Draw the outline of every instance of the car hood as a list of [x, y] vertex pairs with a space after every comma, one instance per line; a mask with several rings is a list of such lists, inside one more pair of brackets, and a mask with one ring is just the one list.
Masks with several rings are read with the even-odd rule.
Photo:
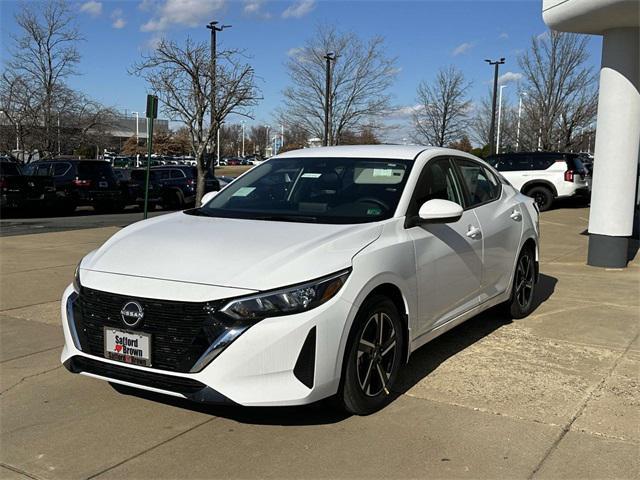
[[255, 290], [265, 290], [303, 282], [350, 267], [353, 257], [362, 249], [377, 239], [383, 230], [380, 224], [341, 225], [283, 222], [195, 216], [178, 212], [139, 222], [122, 229], [82, 262], [81, 269], [117, 274]]

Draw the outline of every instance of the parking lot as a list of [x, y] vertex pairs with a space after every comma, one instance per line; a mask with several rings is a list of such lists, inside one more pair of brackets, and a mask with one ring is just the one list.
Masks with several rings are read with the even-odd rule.
[[115, 226], [0, 237], [0, 324], [2, 331], [0, 348], [0, 478], [328, 478], [637, 478], [640, 473], [640, 262], [637, 257], [623, 270], [586, 267], [588, 208], [573, 205], [541, 214], [541, 275], [537, 310], [528, 318], [514, 321], [492, 310], [468, 321], [416, 352], [404, 370], [395, 400], [381, 412], [367, 417], [344, 417], [321, 404], [302, 408], [256, 409], [205, 407], [150, 394], [118, 393], [107, 383], [68, 373], [59, 363], [62, 340], [59, 299], [80, 258], [130, 221], [122, 214]]

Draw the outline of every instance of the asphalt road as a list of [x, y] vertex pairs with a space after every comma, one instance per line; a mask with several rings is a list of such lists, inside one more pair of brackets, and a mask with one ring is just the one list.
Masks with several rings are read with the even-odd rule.
[[[31, 234], [106, 227], [123, 227], [143, 219], [143, 212], [137, 209], [128, 209], [121, 213], [113, 214], [95, 214], [91, 207], [78, 208], [73, 215], [64, 217], [20, 218], [0, 218], [0, 237], [5, 236], [26, 235]], [[149, 213], [150, 217], [166, 214], [169, 210], [157, 210]]]

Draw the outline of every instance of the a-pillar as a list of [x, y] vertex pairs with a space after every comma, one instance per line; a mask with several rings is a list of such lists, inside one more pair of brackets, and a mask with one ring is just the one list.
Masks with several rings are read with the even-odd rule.
[[589, 225], [588, 265], [619, 268], [627, 265], [629, 239], [632, 235], [638, 178], [638, 165], [640, 153], [640, 75], [639, 28], [620, 28], [604, 32], [599, 95], [594, 167]]

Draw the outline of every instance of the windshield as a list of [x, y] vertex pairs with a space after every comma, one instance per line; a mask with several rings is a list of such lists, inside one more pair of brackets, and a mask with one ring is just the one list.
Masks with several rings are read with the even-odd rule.
[[232, 183], [203, 207], [186, 212], [192, 214], [231, 218], [243, 218], [264, 220], [346, 224], [372, 222], [390, 218], [394, 213], [408, 176], [412, 162], [404, 160], [359, 159], [352, 158], [286, 158], [271, 160], [256, 167]]

